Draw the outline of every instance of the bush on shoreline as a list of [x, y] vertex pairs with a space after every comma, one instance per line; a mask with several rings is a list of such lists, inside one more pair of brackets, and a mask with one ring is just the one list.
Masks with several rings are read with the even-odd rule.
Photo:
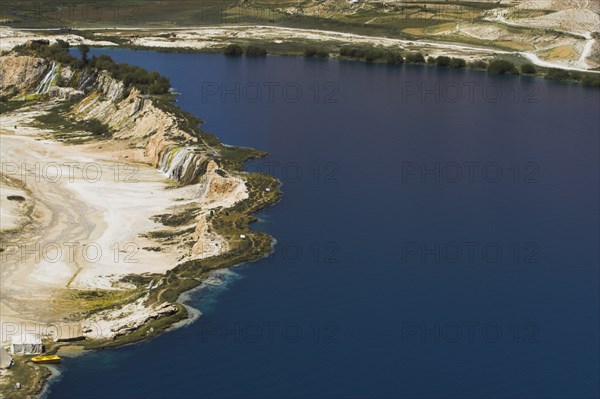
[[169, 79], [155, 72], [149, 72], [143, 68], [123, 63], [119, 64], [113, 61], [112, 58], [106, 55], [101, 55], [98, 57], [93, 56], [89, 62], [90, 66], [108, 71], [113, 78], [120, 80], [127, 86], [133, 86], [137, 88], [142, 92], [146, 94], [153, 94], [158, 95], [168, 93], [171, 86]]
[[447, 56], [441, 56], [437, 57], [428, 57], [427, 62], [430, 65], [434, 65], [439, 67], [463, 68], [467, 67], [466, 59], [458, 58], [451, 58]]
[[240, 46], [236, 44], [230, 44], [225, 48], [224, 53], [227, 56], [241, 56], [244, 52], [241, 46]]
[[312, 57], [327, 58], [329, 57], [329, 53], [327, 51], [313, 47], [312, 47], [305, 49], [304, 56], [307, 57]]
[[450, 66], [452, 68], [465, 68], [467, 65], [465, 60], [461, 58], [451, 58], [449, 67]]
[[449, 58], [451, 57], [444, 56], [440, 56], [435, 59], [435, 65], [439, 67], [446, 67], [450, 66], [451, 59]]
[[246, 55], [255, 57], [262, 56], [266, 56], [267, 54], [267, 50], [263, 47], [258, 46], [254, 45], [251, 45], [246, 48]]
[[373, 62], [384, 59], [387, 55], [385, 51], [380, 49], [371, 49], [366, 52], [365, 59], [368, 62]]
[[397, 52], [389, 52], [386, 56], [386, 63], [392, 65], [400, 65], [404, 63], [404, 59], [401, 53]]
[[71, 55], [69, 52], [69, 45], [66, 41], [58, 40], [55, 44], [49, 45], [49, 41], [45, 40], [36, 40], [27, 45], [19, 45], [14, 48], [15, 52], [25, 55], [38, 56], [42, 58], [50, 59], [64, 65], [68, 65], [78, 69], [84, 67], [84, 62]]
[[585, 76], [582, 80], [581, 83], [586, 86], [596, 87], [600, 87], [600, 76], [598, 75], [587, 75], [589, 76]]
[[487, 70], [488, 66], [488, 64], [484, 61], [480, 60], [476, 60], [468, 64], [469, 68], [474, 69]]
[[571, 76], [568, 71], [560, 69], [552, 68], [547, 71], [547, 72], [545, 76], [546, 79], [555, 80], [568, 80], [572, 77]]
[[356, 59], [366, 59], [367, 55], [367, 49], [348, 47], [343, 47], [340, 51], [340, 56]]
[[504, 60], [494, 60], [489, 64], [487, 69], [489, 73], [497, 74], [501, 74], [510, 73], [516, 75], [520, 74], [519, 73], [516, 67], [512, 62]]
[[418, 52], [413, 52], [406, 55], [406, 62], [409, 63], [425, 63], [426, 61], [422, 53]]
[[526, 64], [521, 65], [521, 73], [524, 74], [535, 74], [537, 73], [537, 69], [536, 68], [533, 64], [529, 63], [524, 63]]

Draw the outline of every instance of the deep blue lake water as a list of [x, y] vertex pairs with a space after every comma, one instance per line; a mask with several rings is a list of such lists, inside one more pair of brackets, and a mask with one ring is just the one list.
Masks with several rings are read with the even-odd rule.
[[96, 352], [64, 361], [62, 378], [51, 386], [50, 398], [586, 398], [599, 397], [599, 243], [600, 91], [572, 85], [518, 77], [490, 76], [480, 72], [408, 66], [398, 68], [332, 60], [274, 57], [254, 59], [195, 54], [174, 54], [120, 50], [92, 50], [167, 75], [179, 93], [178, 105], [206, 120], [204, 127], [226, 144], [255, 147], [270, 153], [268, 158], [250, 163], [247, 169], [271, 173], [284, 182], [282, 202], [262, 212], [254, 228], [266, 231], [279, 240], [273, 256], [237, 269], [226, 286], [195, 293], [190, 304], [205, 313], [196, 323], [134, 346]]

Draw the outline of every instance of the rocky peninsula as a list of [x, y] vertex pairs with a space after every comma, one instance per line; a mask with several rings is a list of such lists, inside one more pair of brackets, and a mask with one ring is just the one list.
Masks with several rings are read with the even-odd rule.
[[[31, 41], [0, 57], [1, 126], [0, 139], [2, 152], [1, 189], [1, 324], [0, 339], [5, 347], [15, 335], [33, 331], [43, 337], [47, 353], [66, 353], [75, 348], [92, 349], [120, 345], [151, 337], [188, 316], [188, 310], [178, 301], [181, 294], [202, 284], [215, 270], [258, 259], [270, 253], [273, 241], [268, 234], [249, 230], [255, 212], [276, 202], [280, 198], [279, 182], [268, 175], [244, 172], [244, 161], [267, 155], [257, 150], [226, 146], [200, 128], [201, 120], [176, 108], [167, 79], [131, 66], [117, 64], [108, 58], [78, 60], [69, 54], [66, 42]], [[12, 368], [0, 372], [0, 389], [5, 397], [36, 397], [50, 373], [45, 367], [32, 364], [27, 356], [17, 356]]]

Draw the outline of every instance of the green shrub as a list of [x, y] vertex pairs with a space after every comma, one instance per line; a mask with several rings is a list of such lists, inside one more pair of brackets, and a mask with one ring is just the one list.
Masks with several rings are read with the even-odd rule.
[[125, 64], [118, 64], [112, 60], [112, 58], [106, 55], [102, 55], [98, 57], [93, 56], [89, 62], [92, 67], [108, 71], [113, 78], [120, 80], [128, 87], [132, 86], [137, 88], [142, 92], [148, 94], [164, 94], [168, 92], [171, 86], [169, 79], [156, 72], [149, 72], [142, 67]]
[[316, 57], [325, 58], [329, 57], [329, 53], [327, 51], [315, 48], [316, 47], [312, 47], [305, 49], [304, 53], [305, 57]]
[[69, 54], [68, 45], [65, 41], [60, 41], [51, 45], [50, 46], [48, 40], [33, 40], [30, 45], [22, 45], [16, 46], [13, 50], [18, 53], [25, 55], [38, 56], [42, 58], [50, 59], [65, 65], [70, 65], [76, 68], [81, 68], [84, 62]]
[[477, 69], [486, 70], [488, 66], [488, 64], [484, 61], [480, 60], [476, 60], [468, 64], [469, 68], [473, 69]]
[[537, 73], [537, 69], [536, 68], [533, 64], [529, 63], [524, 63], [526, 64], [521, 65], [521, 73], [526, 74], [535, 74]]
[[352, 48], [346, 47], [342, 47], [340, 50], [340, 56], [345, 57], [350, 57], [351, 49]]
[[514, 74], [518, 74], [518, 70], [512, 62], [504, 60], [494, 60], [489, 64], [487, 69], [489, 73], [500, 74], [510, 73]]
[[445, 56], [441, 56], [437, 57], [435, 62], [436, 66], [441, 67], [448, 67], [450, 64], [451, 60], [449, 57]]
[[68, 49], [70, 48], [70, 44], [66, 41], [59, 39], [57, 39], [56, 41], [56, 45], [57, 44], [63, 48]]
[[581, 83], [586, 86], [596, 87], [600, 87], [600, 75], [587, 75], [582, 79]]
[[569, 80], [571, 76], [568, 71], [560, 69], [552, 68], [553, 69], [549, 69], [545, 77], [546, 79], [555, 80]]
[[243, 51], [242, 47], [236, 44], [230, 44], [225, 48], [224, 53], [225, 55], [230, 56], [239, 56], [243, 54]]
[[249, 56], [266, 56], [268, 51], [264, 48], [259, 46], [253, 45], [251, 45], [246, 48], [246, 55]]
[[380, 49], [373, 49], [366, 51], [365, 55], [364, 59], [368, 62], [373, 62], [379, 60], [380, 60], [386, 57], [386, 52]]
[[392, 65], [399, 65], [404, 63], [404, 60], [402, 54], [398, 52], [392, 52], [394, 51], [390, 52], [386, 55], [386, 63]]
[[453, 58], [450, 60], [450, 64], [449, 66], [453, 68], [465, 68], [466, 66], [466, 62], [464, 59], [460, 58]]
[[97, 119], [93, 119], [86, 122], [85, 123], [85, 128], [93, 134], [97, 136], [110, 136], [111, 134], [110, 130], [108, 126]]
[[411, 63], [425, 63], [425, 59], [422, 53], [418, 52], [415, 52], [407, 54], [406, 58], [406, 62]]
[[361, 59], [366, 58], [367, 54], [367, 52], [365, 49], [349, 47], [343, 47], [340, 51], [340, 55], [344, 57], [347, 57], [357, 59]]

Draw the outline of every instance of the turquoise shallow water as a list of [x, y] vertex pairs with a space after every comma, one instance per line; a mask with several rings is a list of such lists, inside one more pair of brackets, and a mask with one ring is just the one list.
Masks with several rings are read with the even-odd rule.
[[359, 398], [582, 398], [599, 397], [599, 370], [599, 91], [576, 86], [530, 79], [487, 75], [483, 73], [408, 66], [400, 68], [357, 63], [280, 57], [230, 59], [219, 55], [167, 54], [121, 50], [93, 50], [166, 74], [180, 94], [178, 105], [206, 120], [205, 128], [228, 144], [254, 147], [270, 152], [269, 158], [250, 163], [247, 169], [271, 173], [283, 181], [284, 197], [279, 204], [262, 212], [255, 228], [269, 232], [279, 241], [273, 256], [235, 270], [223, 285], [194, 293], [190, 303], [205, 313], [196, 323], [138, 345], [93, 353], [64, 361], [62, 378], [51, 387], [50, 398], [303, 398], [314, 397]]

